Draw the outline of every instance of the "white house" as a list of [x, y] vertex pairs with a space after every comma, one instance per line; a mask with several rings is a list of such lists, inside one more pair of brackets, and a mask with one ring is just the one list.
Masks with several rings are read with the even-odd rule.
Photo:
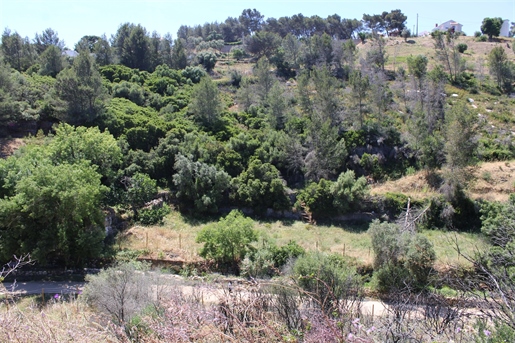
[[455, 32], [462, 32], [462, 29], [463, 25], [453, 20], [449, 20], [441, 24], [440, 25], [436, 24], [432, 31], [446, 31], [451, 30]]
[[510, 21], [507, 19], [506, 18], [503, 22], [502, 26], [500, 30], [500, 36], [503, 37], [509, 37], [510, 29]]

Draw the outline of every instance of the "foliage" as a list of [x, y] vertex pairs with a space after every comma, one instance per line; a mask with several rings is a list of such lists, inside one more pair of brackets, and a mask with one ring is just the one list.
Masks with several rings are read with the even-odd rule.
[[206, 74], [205, 70], [200, 67], [196, 67], [188, 66], [183, 70], [182, 71], [182, 75], [187, 78], [190, 79], [192, 83], [199, 83], [200, 81]]
[[457, 46], [457, 48], [460, 53], [464, 53], [468, 48], [467, 44], [463, 43], [459, 43]]
[[266, 56], [266, 57], [270, 58], [275, 51], [281, 44], [281, 40], [279, 36], [273, 33], [265, 31], [261, 31], [256, 33], [255, 35], [245, 37], [244, 42], [245, 50], [249, 53], [259, 58]]
[[215, 83], [208, 76], [201, 79], [200, 83], [193, 88], [192, 98], [189, 107], [190, 111], [194, 114], [196, 119], [203, 125], [208, 128], [210, 128], [219, 121], [223, 106], [221, 100], [219, 91]]
[[231, 178], [226, 172], [218, 170], [213, 166], [200, 162], [194, 162], [182, 155], [177, 155], [174, 168], [177, 172], [173, 177], [173, 182], [177, 190], [177, 197], [181, 202], [181, 209], [193, 210], [200, 213], [216, 213], [224, 198], [224, 196], [229, 188]]
[[236, 201], [252, 208], [258, 211], [263, 212], [269, 208], [276, 210], [284, 210], [289, 208], [290, 202], [286, 194], [286, 188], [278, 170], [272, 165], [268, 163], [263, 163], [258, 159], [253, 159], [249, 164], [248, 168], [232, 181], [235, 190], [233, 195]]
[[66, 163], [73, 164], [85, 160], [98, 167], [97, 171], [104, 177], [111, 180], [116, 169], [121, 164], [122, 158], [121, 150], [113, 136], [106, 131], [102, 132], [96, 127], [89, 128], [83, 127], [74, 127], [63, 123], [55, 128], [55, 134], [48, 146], [48, 151], [53, 162], [57, 164]]
[[433, 264], [436, 259], [434, 250], [430, 242], [423, 236], [417, 233], [408, 231], [393, 223], [381, 223], [376, 220], [370, 226], [368, 231], [371, 236], [372, 246], [374, 253], [374, 267], [378, 283], [378, 290], [385, 293], [390, 292], [400, 291], [406, 288], [422, 289], [428, 286], [428, 280]]
[[481, 32], [484, 34], [488, 35], [490, 42], [495, 35], [495, 37], [499, 36], [501, 28], [503, 22], [502, 18], [498, 17], [494, 18], [485, 17], [487, 18], [484, 18], [481, 27]]
[[250, 254], [245, 257], [241, 264], [241, 274], [244, 276], [248, 276], [258, 278], [270, 277], [280, 275], [282, 267], [286, 265], [291, 260], [305, 254], [305, 250], [295, 242], [291, 241], [286, 245], [278, 247], [273, 243], [268, 241], [263, 240], [263, 245]]
[[477, 116], [462, 102], [457, 102], [446, 114], [446, 141], [444, 146], [444, 150], [446, 154], [446, 164], [454, 172], [461, 170], [474, 162], [478, 144], [477, 136], [479, 128]]
[[161, 206], [154, 206], [147, 208], [141, 209], [138, 213], [138, 219], [141, 224], [146, 225], [154, 225], [158, 224], [162, 226], [164, 217], [169, 214], [171, 210], [169, 206], [165, 204], [165, 205], [161, 204]]
[[158, 144], [160, 138], [164, 137], [170, 124], [166, 122], [158, 116], [157, 112], [151, 108], [138, 106], [129, 100], [121, 98], [113, 98], [106, 107], [106, 111], [97, 120], [100, 129], [106, 129], [116, 137], [125, 136], [131, 148], [147, 151]]
[[341, 302], [353, 301], [362, 297], [362, 280], [357, 274], [355, 269], [349, 263], [339, 256], [333, 255], [328, 255], [317, 252], [312, 252], [298, 258], [295, 263], [293, 269], [293, 274], [299, 286], [308, 294], [313, 297], [317, 305], [328, 315], [338, 311]]
[[96, 68], [94, 60], [86, 51], [82, 51], [75, 59], [71, 68], [64, 70], [57, 75], [57, 80], [55, 86], [57, 95], [63, 102], [63, 107], [61, 115], [63, 120], [75, 124], [83, 124], [93, 122], [102, 110], [105, 90], [99, 73]]
[[336, 181], [331, 186], [331, 192], [334, 198], [333, 203], [336, 209], [341, 213], [346, 213], [353, 209], [356, 209], [362, 201], [367, 193], [367, 184], [366, 180], [363, 176], [357, 179], [356, 180], [354, 171], [349, 170], [340, 175]]
[[137, 220], [139, 214], [138, 212], [139, 208], [143, 207], [146, 203], [154, 199], [157, 193], [157, 185], [155, 180], [151, 179], [148, 175], [139, 172], [130, 177], [124, 177], [122, 181], [125, 187], [126, 192], [125, 195], [125, 203], [131, 206]]
[[197, 243], [205, 243], [199, 253], [202, 257], [213, 260], [221, 267], [232, 267], [234, 271], [238, 272], [238, 265], [245, 256], [254, 249], [250, 243], [257, 241], [257, 234], [254, 228], [254, 223], [252, 219], [245, 217], [240, 211], [232, 210], [226, 217], [222, 218], [217, 222], [203, 228], [199, 233], [196, 239]]
[[196, 56], [196, 57], [198, 64], [203, 66], [206, 70], [208, 72], [212, 71], [216, 64], [217, 60], [216, 54], [210, 51], [200, 51]]
[[66, 163], [52, 164], [43, 148], [29, 147], [22, 156], [0, 161], [0, 172], [4, 181], [5, 195], [0, 201], [1, 234], [2, 258], [9, 259], [14, 254], [19, 255], [28, 253], [42, 265], [56, 263], [72, 266], [80, 266], [102, 255], [104, 234], [103, 217], [100, 206], [106, 188], [100, 184], [100, 176], [86, 160], [80, 160], [72, 164]]
[[495, 46], [490, 52], [488, 56], [489, 68], [490, 74], [495, 78], [498, 87], [506, 92], [510, 92], [512, 89], [512, 83], [515, 78], [515, 64], [509, 60], [504, 48], [500, 46]]

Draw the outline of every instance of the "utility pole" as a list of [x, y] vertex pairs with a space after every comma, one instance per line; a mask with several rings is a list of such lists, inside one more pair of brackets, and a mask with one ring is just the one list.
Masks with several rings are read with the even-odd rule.
[[418, 37], [418, 13], [417, 13], [416, 28], [416, 37]]

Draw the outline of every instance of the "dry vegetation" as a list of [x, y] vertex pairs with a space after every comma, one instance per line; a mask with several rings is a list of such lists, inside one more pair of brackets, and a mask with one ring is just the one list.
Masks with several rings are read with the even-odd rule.
[[[467, 192], [470, 197], [474, 199], [481, 199], [491, 201], [507, 201], [510, 194], [515, 191], [515, 161], [507, 162], [485, 162], [471, 168], [474, 178], [468, 186]], [[429, 198], [436, 195], [438, 190], [431, 187], [427, 181], [426, 172], [420, 171], [412, 175], [406, 176], [400, 179], [373, 185], [371, 189], [371, 194], [402, 193], [414, 199], [419, 200]]]

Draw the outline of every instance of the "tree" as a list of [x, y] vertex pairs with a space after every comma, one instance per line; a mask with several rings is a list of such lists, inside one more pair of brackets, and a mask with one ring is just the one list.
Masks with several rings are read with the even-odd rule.
[[276, 34], [271, 32], [265, 31], [261, 31], [251, 36], [247, 36], [244, 40], [244, 44], [245, 50], [249, 53], [254, 55], [258, 58], [265, 56], [269, 58], [273, 55], [281, 43], [281, 38]]
[[65, 65], [64, 59], [63, 59], [61, 51], [58, 47], [54, 45], [50, 45], [49, 47], [45, 49], [43, 53], [40, 55], [39, 60], [41, 67], [39, 71], [39, 74], [46, 76], [56, 77], [59, 72], [64, 69]]
[[380, 222], [376, 219], [369, 227], [368, 232], [371, 236], [372, 248], [374, 252], [374, 272], [377, 276], [379, 292], [398, 292], [407, 289], [423, 289], [427, 287], [428, 279], [434, 262], [436, 257], [432, 244], [423, 236], [418, 233], [403, 229], [400, 225], [393, 223]]
[[260, 98], [261, 104], [265, 104], [267, 102], [269, 93], [273, 87], [277, 82], [277, 80], [274, 75], [270, 71], [271, 67], [269, 61], [266, 57], [262, 57], [256, 64], [253, 69], [253, 73], [257, 78], [257, 82], [255, 87], [256, 95]]
[[401, 10], [398, 9], [390, 11], [384, 18], [385, 30], [388, 36], [389, 35], [394, 31], [400, 34], [404, 30], [406, 21], [407, 20], [407, 16], [402, 13]]
[[239, 18], [239, 22], [243, 28], [245, 35], [251, 35], [261, 30], [263, 24], [263, 20], [264, 16], [260, 12], [255, 9], [245, 9], [242, 13]]
[[98, 66], [105, 66], [113, 63], [114, 59], [113, 52], [110, 44], [105, 35], [102, 35], [96, 42], [93, 47], [93, 50], [95, 54], [95, 60]]
[[427, 73], [427, 68], [428, 60], [426, 56], [422, 55], [414, 56], [410, 56], [407, 58], [408, 70], [413, 79], [413, 83], [415, 87], [414, 90], [418, 95], [422, 106], [423, 100], [423, 94], [422, 90], [424, 81]]
[[61, 52], [64, 48], [64, 42], [59, 39], [57, 32], [50, 28], [46, 28], [40, 35], [36, 33], [34, 40], [34, 45], [38, 54], [42, 54], [49, 46], [56, 46]]
[[112, 44], [119, 59], [121, 64], [129, 67], [147, 71], [151, 69], [151, 62], [150, 39], [146, 30], [140, 24], [136, 25], [129, 23], [124, 23], [118, 28], [117, 32], [112, 39]]
[[[103, 214], [100, 207], [106, 187], [101, 185], [100, 176], [90, 164], [83, 160], [73, 164], [65, 163], [53, 165], [42, 148], [29, 146], [21, 155], [0, 161], [0, 174], [10, 182], [5, 194], [0, 201], [0, 233], [1, 259], [9, 260], [13, 255], [28, 254], [42, 265], [58, 263], [68, 266], [81, 266], [100, 256], [103, 250], [103, 241], [105, 234]], [[17, 175], [12, 174], [16, 169]]]
[[283, 38], [281, 46], [285, 53], [285, 59], [293, 68], [298, 69], [300, 65], [300, 60], [302, 53], [302, 44], [298, 38], [294, 36], [290, 33]]
[[232, 181], [234, 188], [234, 192], [232, 195], [238, 203], [248, 206], [259, 212], [263, 212], [270, 208], [277, 210], [284, 210], [289, 208], [290, 202], [287, 196], [285, 186], [279, 172], [276, 167], [269, 163], [264, 163], [257, 159], [253, 159], [249, 164], [248, 168]]
[[500, 30], [502, 26], [503, 22], [502, 18], [498, 17], [494, 18], [485, 17], [487, 18], [484, 18], [481, 27], [481, 32], [484, 34], [488, 35], [489, 39], [490, 42], [494, 36], [497, 37], [500, 35]]
[[195, 118], [203, 125], [209, 128], [213, 126], [219, 120], [223, 107], [218, 88], [214, 82], [207, 76], [201, 79], [200, 83], [194, 86], [190, 104], [189, 107], [190, 111], [194, 114]]
[[11, 67], [21, 72], [27, 70], [35, 61], [36, 54], [28, 38], [23, 39], [17, 32], [12, 33], [7, 27], [2, 34], [2, 43], [1, 47], [4, 59]]
[[90, 122], [97, 118], [103, 108], [103, 100], [105, 91], [100, 74], [97, 69], [93, 58], [88, 51], [82, 50], [75, 59], [71, 68], [63, 70], [57, 77], [55, 88], [58, 97], [63, 102], [63, 106], [60, 112], [62, 119], [74, 124], [82, 124]]
[[187, 67], [188, 65], [187, 57], [185, 48], [183, 42], [181, 38], [177, 38], [174, 42], [172, 49], [171, 64], [172, 68], [177, 69], [183, 69]]
[[373, 40], [373, 45], [371, 49], [367, 51], [366, 56], [366, 61], [368, 65], [374, 68], [379, 69], [384, 72], [385, 68], [384, 67], [388, 59], [388, 56], [386, 52], [386, 41], [383, 37], [378, 37]]
[[199, 253], [202, 257], [213, 260], [221, 267], [231, 267], [233, 271], [238, 272], [239, 268], [238, 265], [248, 253], [254, 250], [251, 244], [256, 241], [258, 237], [257, 233], [254, 229], [254, 223], [252, 219], [245, 217], [240, 211], [232, 210], [226, 217], [222, 218], [216, 223], [207, 226], [200, 231], [196, 239], [196, 243], [205, 243]]
[[434, 44], [437, 57], [449, 74], [452, 82], [458, 82], [459, 77], [465, 69], [465, 62], [456, 45], [457, 35], [451, 32], [432, 31], [432, 37], [434, 40]]
[[380, 33], [385, 30], [385, 18], [388, 13], [386, 12], [381, 13], [383, 14], [377, 14], [373, 15], [363, 14], [362, 22], [363, 22], [372, 33], [374, 37], [379, 33]]
[[366, 178], [362, 176], [356, 180], [354, 171], [349, 170], [344, 173], [341, 173], [337, 180], [331, 185], [331, 192], [334, 198], [333, 203], [335, 208], [341, 213], [347, 213], [352, 209], [358, 207], [368, 192]]
[[452, 173], [451, 177], [461, 183], [466, 180], [465, 167], [475, 163], [478, 144], [478, 135], [479, 127], [478, 118], [467, 106], [465, 102], [458, 102], [446, 113], [445, 124], [445, 141], [444, 150], [446, 158], [446, 164]]
[[369, 91], [369, 85], [370, 85], [368, 76], [363, 74], [360, 70], [356, 70], [351, 73], [349, 79], [349, 83], [351, 87], [351, 94], [357, 108], [358, 116], [359, 127], [363, 127], [365, 108], [364, 110], [365, 103], [364, 105], [365, 99]]
[[174, 168], [177, 172], [173, 177], [173, 182], [177, 190], [177, 197], [181, 202], [181, 207], [201, 213], [216, 213], [223, 200], [224, 195], [229, 188], [231, 178], [227, 173], [205, 163], [199, 162], [194, 162], [180, 154], [176, 158]]
[[81, 38], [75, 45], [74, 50], [78, 52], [82, 50], [86, 50], [90, 53], [94, 53], [94, 47], [100, 38], [99, 36], [94, 36], [86, 35]]
[[202, 51], [198, 53], [196, 57], [198, 64], [203, 66], [206, 70], [208, 72], [212, 71], [216, 64], [217, 59], [216, 54], [210, 51]]
[[310, 180], [318, 181], [322, 178], [328, 179], [337, 175], [343, 166], [344, 162], [348, 155], [344, 139], [339, 139], [338, 132], [338, 126], [334, 125], [329, 118], [324, 116], [317, 111], [313, 113], [309, 128], [310, 150], [305, 157], [305, 176]]
[[67, 163], [72, 164], [77, 163], [83, 160], [88, 161], [93, 165], [97, 166], [97, 170], [103, 177], [106, 182], [111, 181], [114, 176], [115, 170], [122, 162], [122, 152], [115, 138], [107, 131], [102, 132], [96, 127], [87, 128], [83, 126], [74, 127], [64, 123], [60, 123], [55, 129], [55, 133], [53, 138], [48, 145], [49, 156], [54, 164], [58, 164]]
[[156, 198], [157, 190], [157, 185], [156, 181], [151, 178], [146, 174], [137, 172], [131, 177], [124, 177], [121, 182], [124, 184], [126, 192], [125, 194], [125, 203], [129, 205], [133, 211], [135, 219], [138, 219], [138, 210], [142, 207], [148, 202]]
[[499, 88], [507, 91], [511, 91], [513, 78], [515, 77], [515, 67], [513, 63], [509, 59], [506, 53], [504, 48], [501, 46], [495, 46], [490, 52], [488, 56], [489, 69], [490, 73], [495, 79]]

